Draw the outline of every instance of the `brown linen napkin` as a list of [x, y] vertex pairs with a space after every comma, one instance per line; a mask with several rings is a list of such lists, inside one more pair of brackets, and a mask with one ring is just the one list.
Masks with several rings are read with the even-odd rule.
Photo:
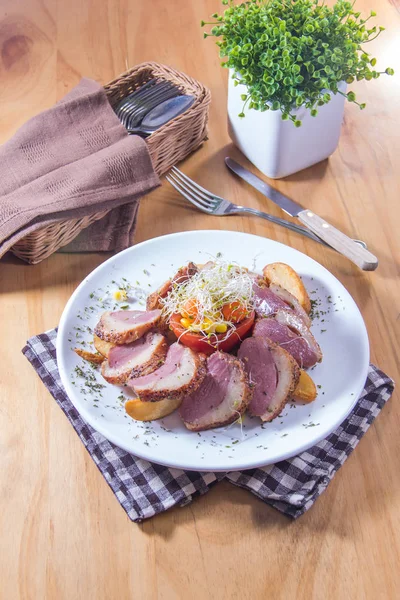
[[106, 216], [81, 231], [79, 235], [68, 244], [57, 251], [64, 253], [75, 252], [120, 251], [126, 249], [134, 244], [134, 235], [139, 205], [139, 201], [133, 201], [118, 208], [109, 211]]
[[110, 106], [103, 88], [94, 81], [85, 78], [69, 94], [53, 107], [31, 119], [17, 131], [13, 138], [0, 147], [0, 256], [25, 235], [50, 224], [67, 219], [77, 219], [104, 210], [114, 210], [105, 219], [95, 223], [76, 245], [72, 242], [70, 251], [121, 249], [129, 244], [129, 236], [135, 220], [138, 199], [159, 185], [159, 179], [154, 171], [146, 143], [137, 136], [129, 136]]

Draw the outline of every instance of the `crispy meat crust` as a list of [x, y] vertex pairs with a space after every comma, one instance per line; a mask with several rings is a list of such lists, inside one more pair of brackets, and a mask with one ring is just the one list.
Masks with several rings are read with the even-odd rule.
[[166, 340], [164, 337], [157, 346], [150, 360], [147, 361], [141, 365], [137, 365], [134, 369], [128, 369], [117, 374], [113, 375], [108, 372], [109, 368], [108, 360], [104, 360], [101, 366], [101, 373], [105, 380], [113, 384], [123, 384], [130, 378], [149, 374], [159, 368], [164, 361], [168, 350], [168, 345]]
[[192, 357], [193, 355], [195, 369], [194, 370], [194, 374], [190, 382], [174, 390], [167, 389], [161, 390], [144, 390], [137, 394], [143, 402], [156, 402], [165, 398], [173, 399], [184, 396], [184, 395], [193, 393], [199, 386], [203, 380], [207, 372], [206, 365], [206, 358], [204, 354], [198, 354], [192, 351]]
[[171, 288], [172, 283], [170, 279], [163, 284], [154, 292], [150, 294], [147, 298], [146, 303], [146, 310], [151, 311], [151, 310], [162, 309], [162, 305], [159, 300], [167, 295]]
[[125, 331], [118, 331], [114, 329], [110, 329], [104, 322], [105, 318], [110, 314], [110, 310], [101, 316], [100, 320], [93, 331], [101, 340], [113, 343], [111, 344], [121, 345], [130, 343], [140, 338], [158, 324], [160, 317], [154, 318], [144, 323], [134, 324], [129, 328], [127, 327]]
[[196, 264], [190, 261], [187, 266], [181, 267], [176, 274], [172, 279], [167, 281], [160, 286], [157, 290], [148, 296], [146, 303], [146, 310], [162, 309], [164, 307], [160, 301], [161, 298], [165, 298], [170, 291], [173, 284], [183, 282], [190, 278], [199, 271], [199, 270]]
[[102, 355], [107, 358], [109, 354], [109, 351], [116, 345], [109, 342], [107, 342], [101, 339], [96, 335], [94, 335], [93, 338], [93, 342], [94, 346], [98, 353]]
[[285, 350], [276, 344], [271, 342], [269, 342], [274, 358], [275, 362], [277, 354], [286, 359], [291, 371], [291, 378], [279, 403], [276, 407], [274, 411], [270, 413], [266, 413], [260, 417], [265, 422], [270, 422], [280, 414], [286, 403], [292, 396], [299, 381], [300, 375], [300, 369], [294, 358]]
[[248, 376], [240, 360], [231, 355], [226, 354], [226, 358], [232, 365], [238, 375], [238, 379], [234, 383], [241, 387], [240, 403], [226, 419], [217, 421], [210, 421], [210, 424], [200, 426], [196, 423], [184, 422], [185, 426], [190, 430], [195, 432], [198, 431], [203, 431], [229, 425], [243, 415], [247, 408], [252, 398], [252, 389], [250, 386]]

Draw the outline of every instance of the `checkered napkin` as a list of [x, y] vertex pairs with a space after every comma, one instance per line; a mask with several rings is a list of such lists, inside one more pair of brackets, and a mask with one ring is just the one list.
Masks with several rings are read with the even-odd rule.
[[62, 386], [56, 362], [56, 343], [57, 329], [31, 338], [22, 351], [68, 418], [104, 477], [131, 520], [139, 522], [177, 505], [182, 506], [188, 504], [195, 496], [204, 494], [217, 482], [223, 479], [250, 491], [262, 500], [292, 518], [297, 518], [311, 507], [366, 432], [392, 394], [394, 386], [393, 381], [375, 366], [370, 365], [364, 389], [352, 413], [334, 433], [307, 451], [294, 458], [266, 467], [239, 472], [219, 473], [203, 473], [174, 469], [150, 463], [134, 456], [112, 444], [83, 420], [68, 398]]

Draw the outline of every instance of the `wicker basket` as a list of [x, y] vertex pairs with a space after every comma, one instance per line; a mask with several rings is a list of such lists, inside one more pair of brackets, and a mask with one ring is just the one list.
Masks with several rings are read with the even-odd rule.
[[[211, 98], [210, 91], [197, 81], [167, 66], [152, 62], [148, 62], [136, 66], [104, 86], [107, 95], [111, 105], [115, 106], [120, 100], [155, 77], [171, 81], [185, 93], [195, 96], [196, 100], [186, 112], [167, 123], [146, 139], [155, 170], [160, 176], [200, 146], [207, 136], [208, 110]], [[85, 228], [106, 215], [108, 211], [104, 211], [78, 219], [67, 220], [45, 227], [27, 236], [18, 242], [11, 248], [11, 252], [21, 259], [31, 264], [37, 264], [71, 241]]]

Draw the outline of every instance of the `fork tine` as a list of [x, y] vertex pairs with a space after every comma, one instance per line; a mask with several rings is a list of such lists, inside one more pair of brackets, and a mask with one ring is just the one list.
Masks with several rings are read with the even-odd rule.
[[175, 188], [175, 190], [188, 200], [189, 202], [195, 206], [200, 210], [207, 213], [213, 213], [210, 209], [205, 207], [201, 205], [189, 195], [184, 191], [168, 176], [166, 176], [167, 181]]
[[206, 189], [202, 187], [199, 185], [186, 175], [177, 168], [176, 167], [172, 167], [171, 171], [172, 170], [176, 176], [177, 176], [181, 179], [185, 180], [188, 184], [196, 188], [199, 192], [203, 192], [205, 195], [207, 200], [214, 200], [215, 196], [210, 192]]
[[184, 181], [177, 178], [175, 174], [170, 173], [169, 175], [176, 184], [187, 193], [191, 195], [200, 205], [207, 209], [212, 210], [214, 209], [214, 205], [212, 204], [211, 200], [207, 199], [203, 199], [201, 194], [198, 192]]
[[177, 189], [181, 194], [185, 193], [191, 202], [195, 203], [197, 207], [203, 210], [208, 211], [212, 211], [212, 207], [205, 202], [201, 198], [197, 197], [195, 192], [180, 182], [171, 172], [168, 176], [168, 179], [175, 183], [175, 189]]

